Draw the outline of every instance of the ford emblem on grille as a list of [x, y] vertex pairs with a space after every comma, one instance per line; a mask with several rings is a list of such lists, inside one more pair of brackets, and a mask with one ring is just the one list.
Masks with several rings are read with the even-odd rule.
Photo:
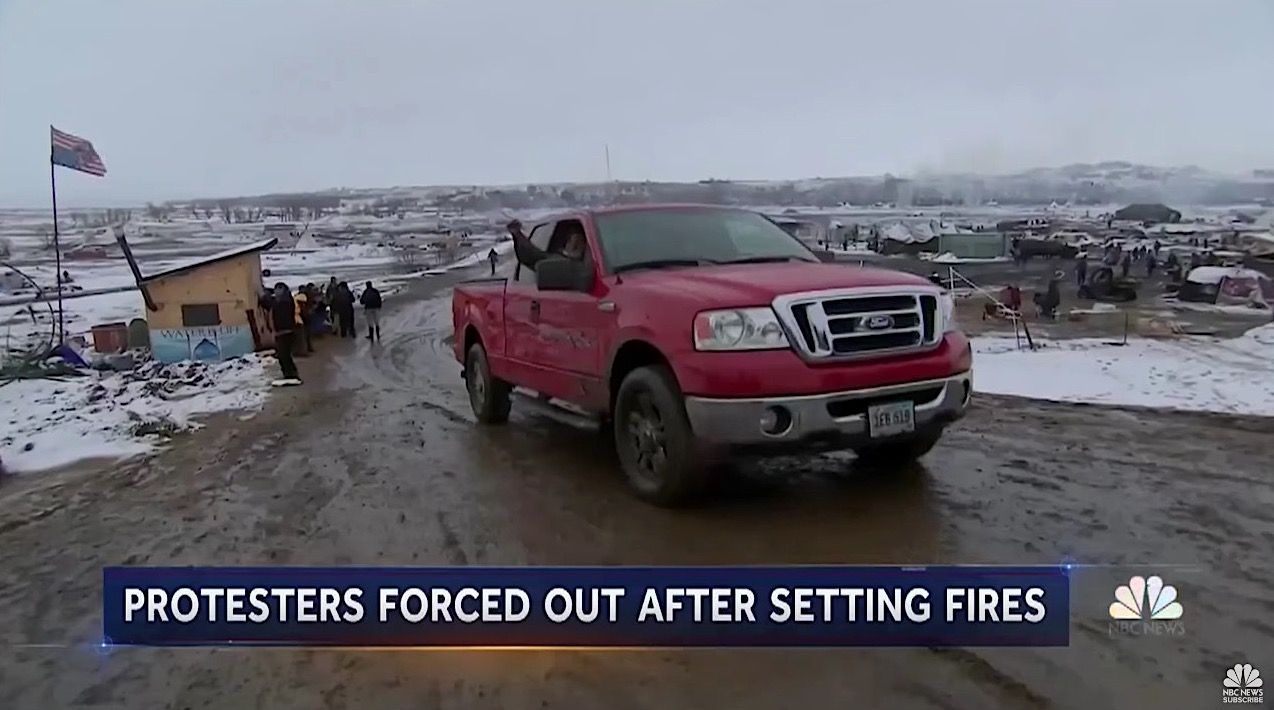
[[864, 319], [863, 324], [866, 329], [874, 331], [890, 329], [894, 326], [894, 320], [891, 315], [880, 314]]

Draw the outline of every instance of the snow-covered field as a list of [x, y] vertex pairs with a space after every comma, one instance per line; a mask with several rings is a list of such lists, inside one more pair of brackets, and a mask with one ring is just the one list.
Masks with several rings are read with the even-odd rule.
[[[438, 263], [441, 253], [426, 246], [439, 237], [415, 233], [388, 240], [382, 231], [391, 227], [400, 232], [424, 225], [412, 220], [363, 220], [389, 224], [372, 233], [310, 239], [309, 248], [295, 249], [282, 243], [262, 254], [262, 267], [271, 271], [271, 282], [284, 281], [295, 287], [306, 283], [325, 284], [332, 275], [356, 285], [368, 280], [390, 288], [430, 269], [448, 266]], [[84, 335], [94, 325], [124, 321], [144, 316], [141, 294], [134, 290], [134, 276], [110, 237], [102, 237], [97, 230], [83, 230], [83, 234], [66, 236], [64, 251], [84, 244], [106, 247], [113, 258], [95, 259], [64, 259], [63, 266], [73, 280], [72, 291], [128, 290], [63, 299], [67, 334]], [[128, 237], [143, 274], [154, 273], [197, 260], [208, 255], [262, 239], [261, 225], [225, 225], [214, 222], [134, 223], [127, 227]], [[16, 292], [0, 293], [0, 347], [22, 347], [33, 335], [42, 339], [51, 331], [52, 310], [47, 303], [24, 304], [34, 293], [27, 287]], [[15, 259], [28, 276], [51, 290], [56, 281], [56, 270], [49, 251], [42, 249], [37, 238], [12, 238], [18, 252]], [[351, 227], [339, 215], [311, 226], [317, 231]], [[497, 241], [495, 235], [476, 235], [472, 247], [483, 254]], [[463, 257], [468, 265], [473, 259]]]
[[60, 380], [48, 379], [18, 380], [0, 387], [0, 459], [9, 472], [23, 472], [49, 469], [92, 458], [121, 458], [147, 453], [162, 445], [166, 434], [199, 427], [191, 417], [229, 410], [257, 411], [265, 402], [271, 377], [261, 356], [253, 355], [213, 364], [184, 362], [170, 365], [148, 362], [128, 372], [88, 372], [83, 376]]
[[[93, 372], [62, 380], [21, 380], [0, 386], [0, 437], [0, 458], [8, 471], [17, 472], [44, 470], [91, 458], [121, 458], [148, 453], [164, 443], [164, 434], [198, 427], [192, 416], [231, 410], [257, 410], [266, 400], [270, 379], [258, 355], [215, 364], [185, 363], [166, 365], [149, 362], [128, 372]], [[324, 284], [331, 275], [351, 281], [371, 280], [389, 294], [411, 280], [482, 263], [492, 244], [502, 256], [512, 250], [512, 242], [475, 239], [475, 252], [448, 264], [404, 272], [405, 265], [395, 249], [373, 244], [336, 244], [303, 251], [266, 252], [262, 267], [271, 270], [271, 278], [297, 285], [308, 282]], [[93, 324], [128, 320], [142, 315], [142, 297], [134, 289], [65, 300], [66, 329], [71, 335], [85, 333]], [[89, 290], [131, 286], [132, 273], [121, 259], [70, 264], [76, 286]], [[13, 304], [0, 307], [10, 322], [0, 327], [0, 344], [18, 345], [30, 333], [49, 333], [49, 306], [35, 303], [36, 322], [20, 314], [27, 307]], [[190, 260], [186, 258], [144, 261], [144, 271], [157, 271]], [[36, 265], [24, 270], [40, 279], [54, 280], [56, 274], [50, 265]]]
[[1255, 328], [1237, 339], [1224, 340], [1212, 338], [1134, 339], [1121, 347], [1103, 339], [1046, 341], [1038, 351], [1019, 350], [1012, 337], [987, 336], [974, 338], [974, 390], [1056, 401], [1135, 406], [1267, 416], [1274, 416], [1274, 323]]

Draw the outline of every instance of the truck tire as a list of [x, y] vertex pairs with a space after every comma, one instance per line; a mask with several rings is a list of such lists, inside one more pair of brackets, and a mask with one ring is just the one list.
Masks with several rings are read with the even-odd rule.
[[905, 467], [927, 454], [937, 443], [941, 436], [941, 431], [921, 435], [906, 440], [856, 448], [857, 463], [873, 469], [893, 469]]
[[612, 420], [615, 443], [621, 467], [629, 485], [636, 495], [646, 501], [663, 506], [683, 505], [696, 499], [705, 490], [707, 474], [695, 455], [695, 441], [683, 404], [681, 392], [671, 371], [663, 364], [636, 368], [625, 376], [617, 392]]
[[485, 347], [480, 343], [474, 343], [467, 352], [465, 372], [466, 386], [473, 411], [479, 422], [486, 424], [500, 424], [507, 421], [511, 407], [510, 393], [511, 389], [509, 384], [492, 376]]

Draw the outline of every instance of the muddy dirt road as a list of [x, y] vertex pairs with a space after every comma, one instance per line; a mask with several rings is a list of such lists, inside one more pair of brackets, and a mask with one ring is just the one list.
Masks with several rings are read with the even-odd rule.
[[[914, 475], [891, 478], [856, 473], [849, 454], [744, 466], [703, 509], [666, 512], [628, 496], [599, 437], [516, 410], [510, 427], [475, 426], [448, 349], [447, 276], [390, 301], [383, 344], [323, 342], [321, 357], [301, 361], [307, 386], [278, 393], [266, 412], [247, 422], [225, 416], [148, 462], [22, 478], [0, 489], [0, 707], [475, 707], [653, 708], [704, 707], [1211, 707], [1219, 704], [1224, 668], [1243, 661], [1274, 673], [1274, 486], [1271, 481], [1274, 421], [1058, 405], [982, 396]], [[1075, 559], [1071, 648], [1041, 650], [738, 650], [562, 652], [460, 652], [297, 650], [98, 650], [102, 565], [373, 564], [1055, 563]], [[1157, 573], [1179, 589], [1185, 632], [1180, 636], [1112, 636], [1105, 613], [1116, 587], [1134, 573]]]

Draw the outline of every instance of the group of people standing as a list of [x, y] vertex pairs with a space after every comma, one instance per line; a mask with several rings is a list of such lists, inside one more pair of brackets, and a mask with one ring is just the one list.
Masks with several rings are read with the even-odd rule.
[[384, 302], [380, 293], [369, 280], [357, 297], [347, 283], [332, 277], [324, 290], [311, 283], [304, 284], [294, 294], [286, 284], [278, 281], [272, 289], [263, 288], [261, 304], [270, 314], [275, 337], [276, 353], [283, 376], [277, 384], [301, 384], [294, 357], [307, 355], [314, 351], [314, 337], [330, 332], [342, 338], [354, 338], [356, 332], [355, 303], [362, 305], [367, 323], [367, 339], [374, 342], [380, 340], [380, 311]]
[[354, 338], [356, 333], [355, 308], [356, 302], [363, 306], [368, 328], [367, 339], [375, 341], [380, 340], [380, 330], [379, 313], [383, 303], [382, 296], [370, 281], [366, 283], [363, 292], [356, 297], [346, 282], [339, 282], [332, 276], [322, 296], [331, 313], [331, 331], [343, 338]]
[[[1177, 256], [1169, 251], [1166, 262], [1160, 262], [1160, 251], [1163, 245], [1157, 240], [1151, 245], [1139, 245], [1127, 250], [1120, 245], [1112, 243], [1104, 247], [1101, 263], [1106, 266], [1111, 267], [1112, 273], [1117, 269], [1121, 278], [1127, 278], [1132, 270], [1134, 263], [1143, 265], [1146, 278], [1151, 277], [1160, 266], [1165, 264], [1171, 270], [1177, 263]], [[1077, 285], [1083, 286], [1087, 279], [1089, 268], [1086, 252], [1081, 252], [1076, 258], [1075, 273]]]

